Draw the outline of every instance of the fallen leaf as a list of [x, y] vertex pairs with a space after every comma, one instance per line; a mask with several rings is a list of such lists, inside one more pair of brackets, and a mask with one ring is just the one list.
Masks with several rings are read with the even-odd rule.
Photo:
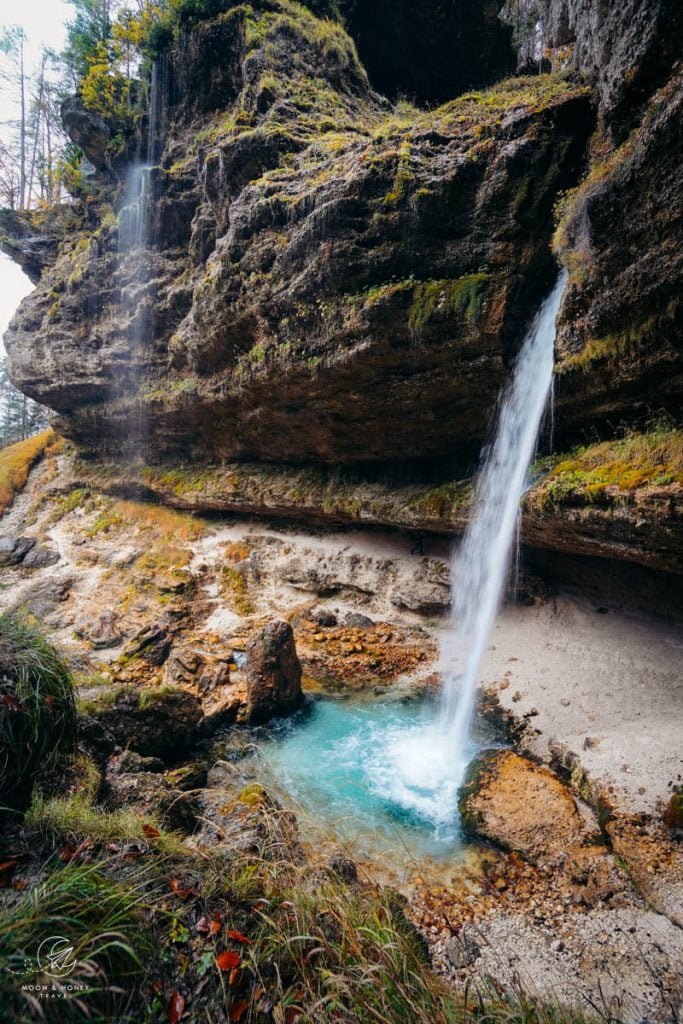
[[203, 935], [208, 935], [210, 932], [210, 924], [207, 918], [203, 916], [196, 922], [195, 929], [198, 934]]
[[233, 951], [224, 951], [218, 955], [215, 959], [216, 966], [222, 971], [229, 971], [239, 966], [241, 962], [241, 959], [239, 954]]
[[196, 895], [195, 890], [190, 887], [183, 886], [183, 885], [179, 880], [174, 878], [169, 883], [169, 888], [183, 900], [187, 899], [190, 895]]
[[210, 922], [209, 927], [209, 934], [212, 935], [219, 933], [222, 927], [222, 923], [218, 920], [215, 919]]
[[159, 838], [161, 834], [160, 830], [153, 826], [147, 823], [143, 823], [142, 828], [143, 833], [146, 837], [151, 838]]
[[234, 968], [230, 973], [228, 981], [229, 986], [233, 988], [237, 987], [241, 978], [242, 974], [241, 968]]
[[20, 711], [22, 706], [20, 701], [12, 695], [6, 694], [2, 694], [2, 701], [4, 705], [12, 710], [16, 711]]
[[246, 998], [242, 998], [230, 1008], [229, 1015], [229, 1020], [232, 1022], [237, 1022], [241, 1021], [248, 1007], [248, 1002]]
[[227, 934], [229, 938], [240, 943], [248, 945], [252, 945], [252, 940], [247, 937], [239, 931], [230, 929]]
[[185, 1007], [185, 998], [176, 990], [174, 990], [169, 1001], [167, 1017], [169, 1024], [178, 1024], [183, 1015]]

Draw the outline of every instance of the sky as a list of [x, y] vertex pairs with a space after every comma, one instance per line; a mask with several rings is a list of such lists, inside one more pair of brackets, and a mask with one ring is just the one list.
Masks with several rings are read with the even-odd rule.
[[[24, 28], [27, 38], [26, 56], [28, 67], [36, 62], [42, 46], [46, 45], [60, 52], [65, 46], [65, 24], [73, 15], [73, 9], [63, 0], [19, 0], [15, 4], [3, 3], [0, 12], [0, 25], [17, 24]], [[7, 258], [0, 254], [0, 339], [21, 300], [33, 287], [20, 269]], [[5, 102], [0, 97], [0, 121], [10, 115]], [[5, 129], [0, 125], [0, 136]]]

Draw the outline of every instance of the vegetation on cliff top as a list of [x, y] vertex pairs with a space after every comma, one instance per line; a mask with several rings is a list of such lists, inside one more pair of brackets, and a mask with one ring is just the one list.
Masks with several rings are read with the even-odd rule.
[[577, 498], [588, 501], [596, 501], [608, 496], [627, 496], [639, 488], [683, 486], [683, 431], [664, 425], [647, 433], [630, 432], [622, 438], [578, 448], [569, 456], [560, 457], [540, 483], [532, 491], [529, 500], [531, 507], [542, 507]]

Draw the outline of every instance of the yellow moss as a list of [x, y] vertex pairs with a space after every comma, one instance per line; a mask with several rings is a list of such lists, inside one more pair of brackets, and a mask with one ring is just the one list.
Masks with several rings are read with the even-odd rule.
[[222, 550], [226, 559], [232, 562], [238, 562], [248, 558], [252, 551], [252, 547], [247, 541], [236, 541], [224, 545]]
[[224, 567], [222, 574], [223, 587], [225, 595], [234, 609], [238, 614], [247, 616], [254, 612], [254, 607], [250, 597], [247, 582], [243, 574], [233, 567]]
[[638, 488], [683, 485], [683, 431], [664, 427], [647, 433], [631, 433], [618, 440], [604, 442], [576, 450], [571, 456], [561, 459], [533, 491], [529, 500], [533, 508], [560, 503], [575, 496], [587, 501], [595, 501], [607, 495], [627, 495]]
[[182, 513], [166, 507], [147, 503], [121, 500], [114, 503], [104, 511], [87, 532], [91, 537], [99, 532], [106, 532], [115, 527], [126, 525], [136, 526], [140, 530], [149, 531], [155, 536], [163, 538], [165, 542], [172, 540], [183, 542], [199, 539], [206, 531], [207, 527], [204, 521], [187, 513]]
[[25, 486], [31, 467], [43, 456], [48, 446], [54, 441], [55, 435], [51, 428], [37, 435], [12, 445], [0, 451], [0, 514], [4, 513], [12, 503], [15, 494]]

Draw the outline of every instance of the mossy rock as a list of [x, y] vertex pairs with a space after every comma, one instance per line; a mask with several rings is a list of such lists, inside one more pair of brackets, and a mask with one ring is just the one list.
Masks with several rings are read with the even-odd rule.
[[81, 731], [85, 738], [96, 750], [105, 742], [110, 745], [112, 741], [124, 748], [131, 748], [143, 756], [177, 759], [192, 746], [203, 715], [201, 701], [197, 696], [183, 689], [167, 685], [153, 688], [142, 688], [116, 685], [81, 703]]

